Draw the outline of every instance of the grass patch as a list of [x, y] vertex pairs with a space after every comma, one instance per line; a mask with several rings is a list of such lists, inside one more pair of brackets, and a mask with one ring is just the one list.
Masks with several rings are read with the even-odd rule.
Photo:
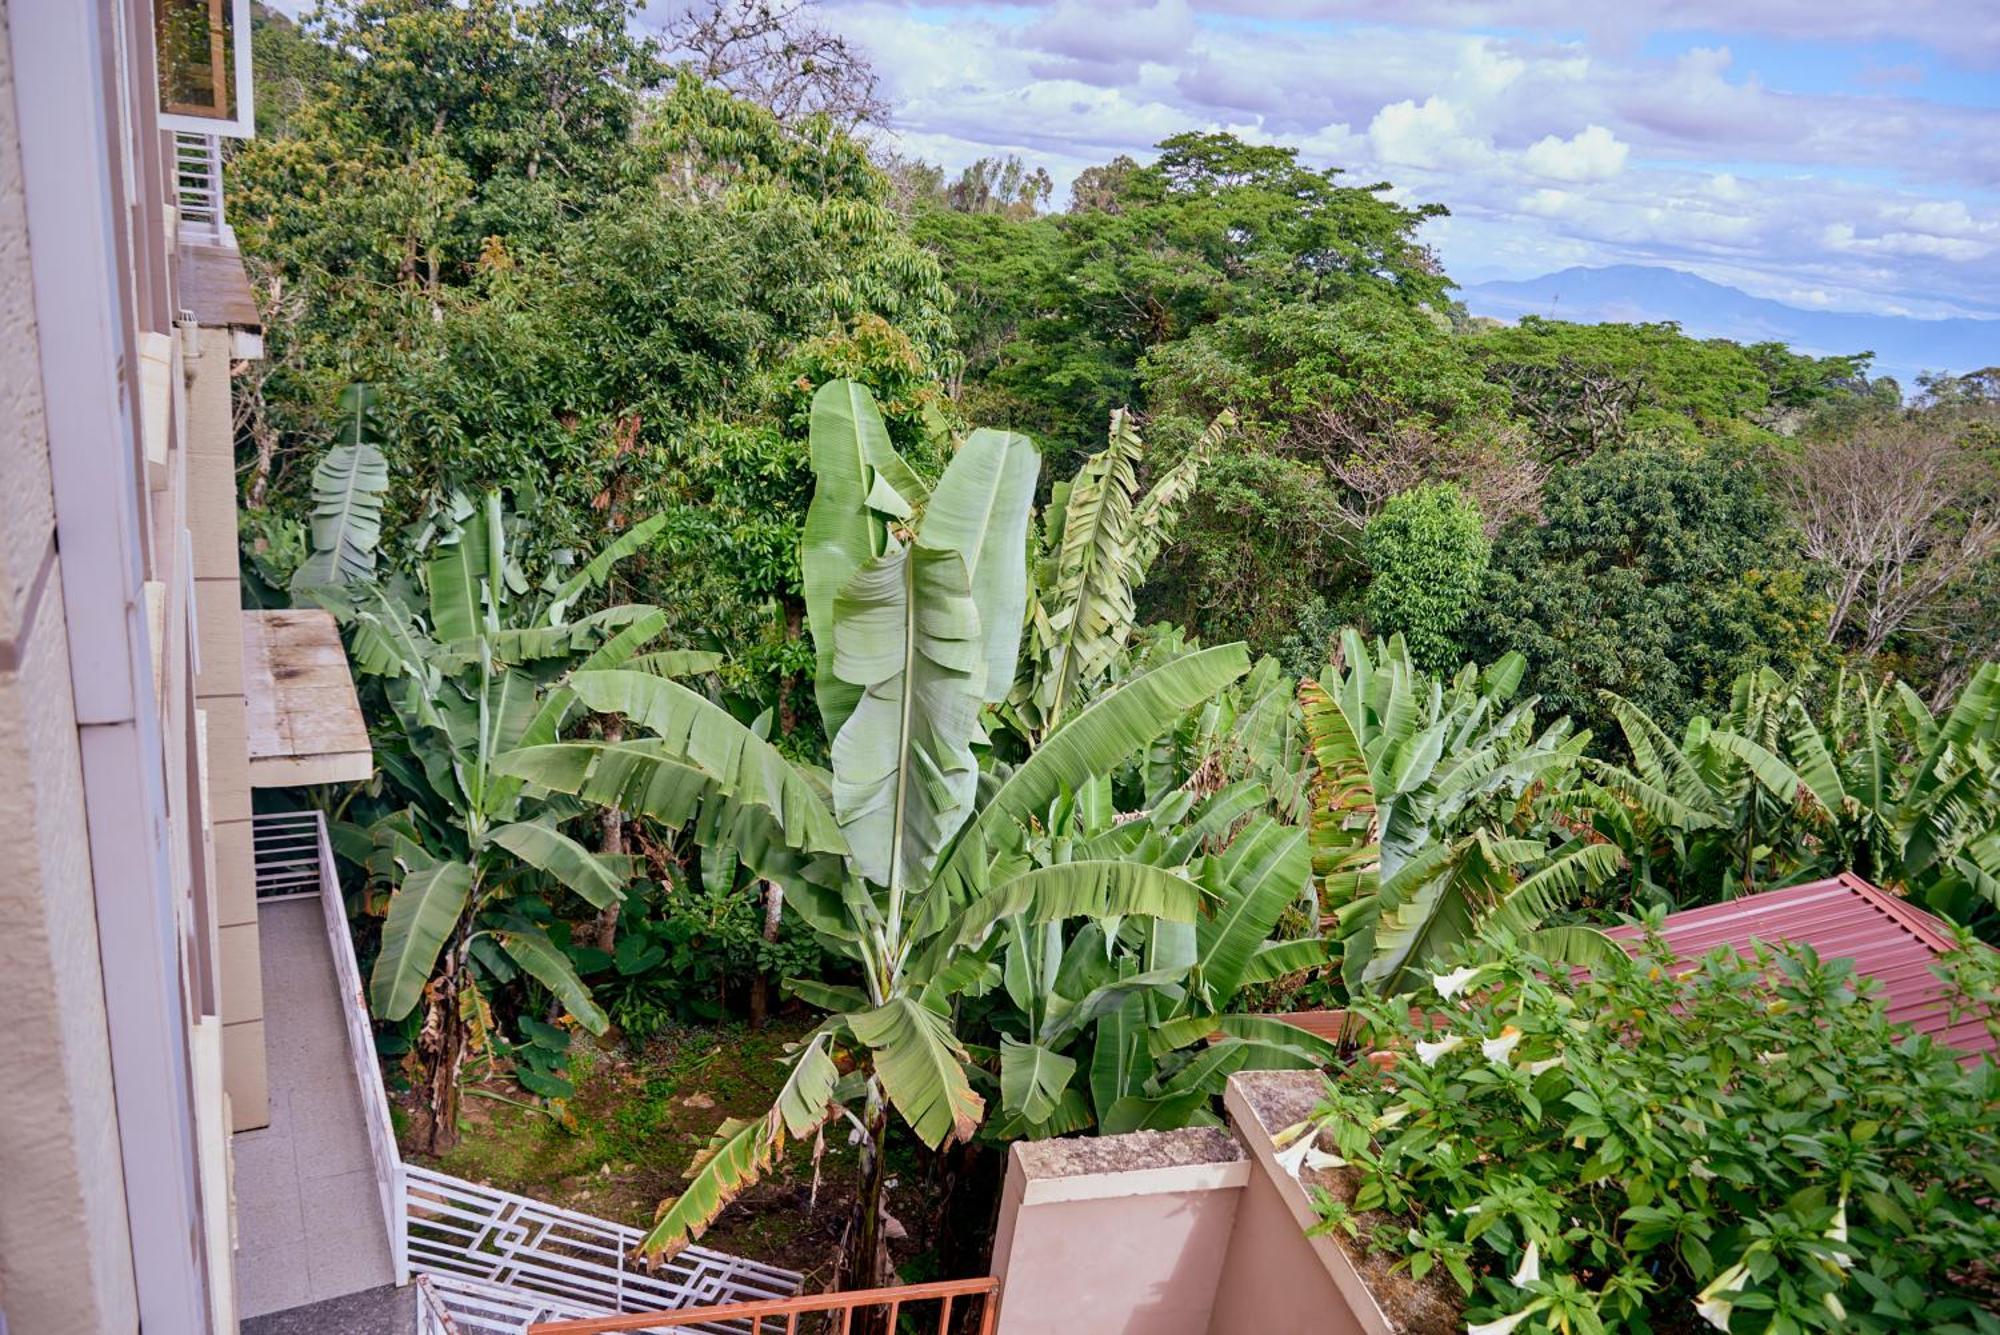
[[[539, 1110], [521, 1106], [528, 1096], [504, 1074], [466, 1089], [460, 1146], [438, 1158], [405, 1152], [405, 1157], [467, 1179], [639, 1228], [649, 1224], [660, 1201], [683, 1190], [686, 1164], [725, 1117], [750, 1117], [766, 1111], [783, 1080], [785, 1048], [811, 1029], [809, 1017], [784, 1017], [759, 1032], [740, 1025], [670, 1027], [635, 1054], [619, 1046], [604, 1049], [579, 1036], [570, 1049], [574, 1130], [563, 1127]], [[816, 1201], [811, 1141], [790, 1146], [783, 1163], [726, 1210], [701, 1244], [808, 1273], [808, 1285], [829, 1273], [852, 1200], [857, 1151], [847, 1143], [846, 1122], [828, 1123]]]

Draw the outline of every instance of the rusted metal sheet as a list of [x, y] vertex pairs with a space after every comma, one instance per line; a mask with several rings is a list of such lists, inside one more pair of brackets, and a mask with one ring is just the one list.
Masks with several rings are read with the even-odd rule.
[[[1674, 913], [1665, 918], [1662, 934], [1680, 960], [1693, 961], [1725, 944], [1748, 956], [1755, 941], [1770, 945], [1793, 941], [1809, 945], [1823, 958], [1852, 958], [1858, 971], [1879, 982], [1890, 1019], [1907, 1024], [1949, 1046], [1972, 1053], [1995, 1050], [1995, 1039], [1975, 1016], [1953, 1023], [1943, 997], [1947, 986], [1932, 970], [1941, 956], [1954, 948], [1953, 936], [1939, 919], [1849, 873], [1837, 877]], [[1611, 929], [1612, 937], [1635, 942], [1641, 933], [1634, 927]]]

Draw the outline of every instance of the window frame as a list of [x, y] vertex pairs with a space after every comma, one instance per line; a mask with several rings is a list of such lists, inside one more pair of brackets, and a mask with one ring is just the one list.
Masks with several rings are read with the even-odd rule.
[[[234, 72], [231, 104], [234, 114], [226, 119], [166, 111], [160, 89], [155, 89], [155, 101], [160, 108], [158, 118], [160, 127], [165, 130], [232, 138], [253, 138], [255, 134], [251, 30], [251, 0], [224, 0], [230, 17], [230, 45]], [[164, 58], [156, 56], [156, 68]]]

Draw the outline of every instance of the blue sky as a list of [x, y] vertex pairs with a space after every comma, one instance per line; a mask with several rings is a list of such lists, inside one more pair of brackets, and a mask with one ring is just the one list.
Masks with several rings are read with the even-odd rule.
[[2000, 316], [2000, 0], [1675, 0], [1669, 5], [1610, 0], [1044, 0], [1040, 3], [898, 3], [894, 0], [824, 0], [821, 17], [870, 53], [894, 108], [893, 146], [955, 169], [988, 153], [1015, 152], [1066, 182], [1082, 167], [1124, 152], [1143, 158], [1158, 139], [1187, 128], [1229, 129], [1250, 139], [1296, 145], [1307, 160], [1392, 184], [1399, 199], [1444, 202], [1453, 213], [1425, 233], [1459, 280], [1528, 276], [1575, 264], [1668, 264], [1799, 306], [1926, 316]]

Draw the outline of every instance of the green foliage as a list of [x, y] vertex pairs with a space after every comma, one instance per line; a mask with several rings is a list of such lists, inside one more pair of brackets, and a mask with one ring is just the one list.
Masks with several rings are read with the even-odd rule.
[[1366, 604], [1371, 623], [1382, 634], [1400, 634], [1409, 646], [1414, 663], [1427, 671], [1440, 672], [1461, 659], [1455, 637], [1480, 592], [1490, 553], [1478, 506], [1451, 484], [1421, 486], [1393, 498], [1363, 531], [1362, 554], [1371, 572]]
[[1295, 629], [1300, 609], [1325, 590], [1340, 588], [1359, 566], [1353, 531], [1319, 464], [1259, 450], [1221, 451], [1204, 466], [1202, 480], [1177, 531], [1177, 540], [1162, 555], [1143, 592], [1142, 615], [1191, 627], [1207, 638], [1240, 638], [1260, 646], [1276, 646]]
[[1934, 912], [1989, 936], [2000, 935], [2000, 826], [2000, 664], [1982, 664], [1941, 720], [1906, 686], [1873, 685], [1843, 676], [1819, 708], [1807, 693], [1766, 670], [1737, 680], [1730, 710], [1715, 721], [1694, 717], [1678, 742], [1634, 703], [1614, 697], [1609, 700], [1632, 756], [1630, 766], [1604, 765], [1565, 804], [1590, 820], [1598, 834], [1624, 850], [1634, 870], [1634, 896], [1642, 902], [1697, 903], [1849, 871], [1906, 894]]
[[1154, 409], [1205, 418], [1228, 407], [1240, 413], [1250, 429], [1338, 454], [1343, 445], [1405, 425], [1456, 431], [1502, 411], [1505, 399], [1440, 319], [1380, 291], [1366, 291], [1337, 303], [1295, 302], [1231, 315], [1148, 353], [1140, 367]]
[[[1527, 933], [1607, 879], [1619, 860], [1615, 849], [1571, 839], [1552, 849], [1541, 794], [1569, 783], [1588, 735], [1572, 736], [1567, 718], [1537, 734], [1533, 698], [1509, 706], [1526, 666], [1515, 654], [1482, 671], [1469, 663], [1447, 684], [1417, 670], [1401, 638], [1369, 647], [1351, 630], [1342, 636], [1342, 661], [1320, 682], [1299, 683], [1304, 729], [1313, 762], [1309, 825], [1320, 896], [1338, 928], [1342, 977], [1351, 994], [1410, 992], [1424, 972], [1496, 928]], [[1543, 938], [1593, 955], [1601, 949], [1588, 934]]]
[[380, 683], [369, 692], [379, 721], [371, 736], [378, 761], [400, 803], [347, 843], [363, 861], [371, 883], [388, 888], [386, 917], [369, 981], [369, 1003], [379, 1019], [398, 1022], [423, 1008], [427, 1038], [422, 1050], [432, 1146], [454, 1140], [460, 1064], [481, 1051], [493, 1032], [487, 994], [523, 976], [539, 985], [584, 1027], [600, 1033], [609, 1023], [581, 978], [554, 907], [567, 893], [594, 910], [617, 903], [631, 874], [630, 858], [590, 851], [560, 828], [580, 808], [504, 774], [505, 755], [517, 747], [552, 740], [580, 711], [579, 701], [557, 675], [570, 667], [606, 668], [630, 661], [662, 631], [667, 618], [655, 609], [625, 604], [568, 623], [560, 619], [570, 604], [640, 544], [626, 541], [567, 581], [551, 575], [534, 591], [517, 564], [522, 538], [497, 495], [490, 495], [441, 535], [425, 568], [422, 603], [405, 583], [362, 582], [316, 591], [346, 628], [357, 669]]
[[[790, 698], [800, 671], [797, 536], [811, 482], [803, 443], [810, 386], [836, 374], [878, 389], [897, 441], [920, 467], [935, 469], [945, 442], [937, 376], [955, 365], [943, 276], [888, 205], [888, 184], [857, 141], [817, 123], [782, 126], [767, 111], [669, 73], [621, 0], [491, 1], [442, 8], [409, 0], [351, 0], [297, 32], [278, 20], [261, 23], [259, 47], [287, 91], [275, 133], [244, 143], [228, 161], [231, 215], [266, 307], [267, 360], [241, 382], [243, 416], [258, 447], [249, 490], [274, 516], [245, 527], [273, 553], [313, 503], [296, 456], [319, 459], [340, 389], [360, 378], [373, 385], [390, 482], [383, 512], [410, 520], [448, 505], [453, 492], [504, 488], [528, 523], [527, 561], [542, 567], [605, 545], [642, 515], [666, 515], [666, 540], [620, 571], [627, 594], [665, 607], [677, 638], [740, 648], [733, 683], [778, 708], [781, 734], [797, 720]], [[409, 572], [421, 559], [422, 523], [382, 527], [379, 560]]]
[[1473, 1330], [1642, 1332], [1703, 1319], [1728, 1331], [2000, 1332], [1979, 1272], [2000, 1246], [2000, 1219], [1989, 1207], [2000, 1177], [2000, 1068], [1907, 1035], [1848, 961], [1823, 961], [1801, 946], [1747, 960], [1725, 950], [1675, 974], [1672, 953], [1656, 942], [1637, 960], [1609, 957], [1586, 979], [1510, 945], [1471, 979], [1441, 979], [1439, 1001], [1414, 1012], [1405, 999], [1357, 1002], [1370, 1042], [1397, 1055], [1392, 1075], [1365, 1061], [1339, 1071], [1286, 1161], [1348, 1173], [1356, 1189], [1351, 1208], [1319, 1195], [1323, 1220], [1397, 1254], [1416, 1278], [1441, 1267], [1459, 1284]]
[[1444, 211], [1434, 204], [1408, 209], [1380, 197], [1381, 187], [1343, 185], [1337, 171], [1302, 167], [1293, 149], [1247, 144], [1227, 134], [1186, 134], [1164, 141], [1157, 162], [1122, 173], [1115, 208], [1095, 208], [1021, 223], [926, 216], [919, 234], [946, 259], [968, 314], [959, 332], [970, 366], [985, 369], [979, 390], [1008, 419], [1051, 423], [1052, 453], [1088, 448], [1102, 422], [1118, 406], [1152, 407], [1141, 390], [1140, 363], [1149, 351], [1169, 345], [1222, 318], [1294, 303], [1329, 303], [1373, 291], [1410, 306], [1442, 302], [1445, 285], [1430, 254], [1414, 238], [1419, 223]]
[[1839, 395], [1864, 372], [1870, 354], [1817, 358], [1792, 353], [1777, 344], [1740, 345], [1725, 339], [1693, 340], [1672, 323], [1582, 325], [1527, 315], [1514, 326], [1488, 329], [1467, 340], [1468, 351], [1516, 398], [1516, 406], [1535, 427], [1545, 449], [1554, 455], [1577, 454], [1651, 432], [1691, 440], [1708, 435], [1747, 436], [1752, 417], [1774, 408], [1799, 408]]
[[1768, 494], [1761, 460], [1746, 448], [1653, 444], [1603, 451], [1557, 470], [1548, 482], [1540, 524], [1518, 523], [1499, 537], [1483, 593], [1465, 626], [1464, 643], [1475, 656], [1520, 651], [1530, 661], [1530, 685], [1554, 708], [1604, 736], [1612, 731], [1598, 692], [1613, 691], [1673, 726], [1699, 710], [1727, 701], [1730, 685], [1744, 670], [1767, 665], [1789, 675], [1823, 655], [1825, 618], [1777, 504]]
[[786, 905], [860, 972], [861, 987], [801, 979], [793, 990], [831, 1012], [820, 1035], [852, 1037], [858, 1067], [837, 1081], [804, 1051], [777, 1109], [755, 1123], [724, 1127], [683, 1195], [666, 1205], [643, 1247], [655, 1255], [684, 1247], [776, 1154], [785, 1134], [804, 1135], [840, 1108], [859, 1102], [870, 1126], [855, 1256], [875, 1265], [887, 1107], [931, 1147], [971, 1136], [983, 1113], [949, 1009], [953, 995], [980, 981], [1001, 918], [1039, 927], [1078, 917], [1193, 921], [1204, 889], [1177, 869], [1095, 858], [1033, 867], [1021, 855], [1048, 804], [1118, 766], [1247, 666], [1239, 647], [1184, 656], [1106, 692], [1047, 739], [1024, 763], [980, 793], [979, 713], [1012, 693], [1028, 589], [1027, 530], [1039, 456], [1025, 436], [974, 431], [928, 493], [888, 442], [873, 398], [858, 384], [830, 382], [813, 400], [811, 455], [818, 483], [806, 524], [806, 601], [820, 658], [816, 690], [831, 743], [832, 773], [822, 780], [795, 767], [725, 712], [673, 683], [628, 672], [578, 673], [572, 687], [594, 710], [619, 713], [652, 735], [640, 743], [556, 743], [524, 748], [503, 766], [509, 774], [679, 828], [784, 886]]

